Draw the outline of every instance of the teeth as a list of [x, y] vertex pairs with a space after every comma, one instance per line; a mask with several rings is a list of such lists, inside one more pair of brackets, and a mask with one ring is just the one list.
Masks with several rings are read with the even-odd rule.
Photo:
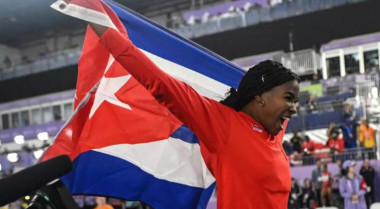
[[282, 117], [282, 119], [286, 120], [290, 120], [290, 117]]

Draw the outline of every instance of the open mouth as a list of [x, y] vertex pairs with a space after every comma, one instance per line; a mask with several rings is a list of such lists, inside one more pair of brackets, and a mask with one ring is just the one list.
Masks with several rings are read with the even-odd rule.
[[290, 117], [286, 116], [283, 117], [279, 120], [281, 120], [281, 124], [283, 124], [286, 120], [290, 120]]

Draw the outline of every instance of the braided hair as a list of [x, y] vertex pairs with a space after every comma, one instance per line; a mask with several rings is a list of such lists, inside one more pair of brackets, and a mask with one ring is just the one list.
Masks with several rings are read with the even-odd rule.
[[300, 78], [293, 72], [289, 69], [285, 67], [280, 63], [274, 61], [266, 60], [252, 67], [248, 71], [243, 77], [239, 85], [237, 90], [233, 88], [226, 94], [227, 96], [224, 100], [220, 101], [223, 104], [230, 107], [235, 109], [236, 111], [240, 111], [244, 106], [254, 99], [254, 97], [268, 91], [274, 87], [281, 85], [289, 81], [296, 80], [300, 83]]

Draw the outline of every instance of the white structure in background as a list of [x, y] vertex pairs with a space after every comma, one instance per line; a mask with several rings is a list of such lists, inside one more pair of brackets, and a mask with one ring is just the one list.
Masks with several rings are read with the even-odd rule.
[[257, 64], [262, 61], [267, 60], [273, 60], [282, 63], [286, 67], [291, 69], [299, 75], [306, 75], [317, 74], [319, 69], [321, 69], [321, 58], [320, 54], [313, 49], [308, 49], [287, 53], [283, 51], [275, 51], [267, 53], [255, 55], [239, 58], [232, 60], [234, 63], [247, 70], [251, 67]]
[[380, 32], [358, 36], [335, 40], [321, 46], [322, 64], [322, 74], [324, 79], [336, 76], [345, 76], [351, 74], [359, 73], [363, 74], [364, 73], [379, 72], [379, 67], [380, 59], [379, 61], [380, 39]]

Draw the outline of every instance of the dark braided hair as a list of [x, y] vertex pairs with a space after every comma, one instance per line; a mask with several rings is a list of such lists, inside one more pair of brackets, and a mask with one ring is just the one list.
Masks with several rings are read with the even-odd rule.
[[226, 95], [228, 96], [223, 100], [219, 102], [234, 109], [239, 111], [247, 104], [254, 99], [254, 97], [272, 89], [273, 87], [281, 85], [289, 81], [296, 80], [300, 83], [300, 78], [293, 72], [289, 69], [285, 67], [280, 63], [274, 61], [266, 60], [252, 67], [248, 71], [243, 77], [239, 85], [238, 90], [231, 88], [229, 92]]

